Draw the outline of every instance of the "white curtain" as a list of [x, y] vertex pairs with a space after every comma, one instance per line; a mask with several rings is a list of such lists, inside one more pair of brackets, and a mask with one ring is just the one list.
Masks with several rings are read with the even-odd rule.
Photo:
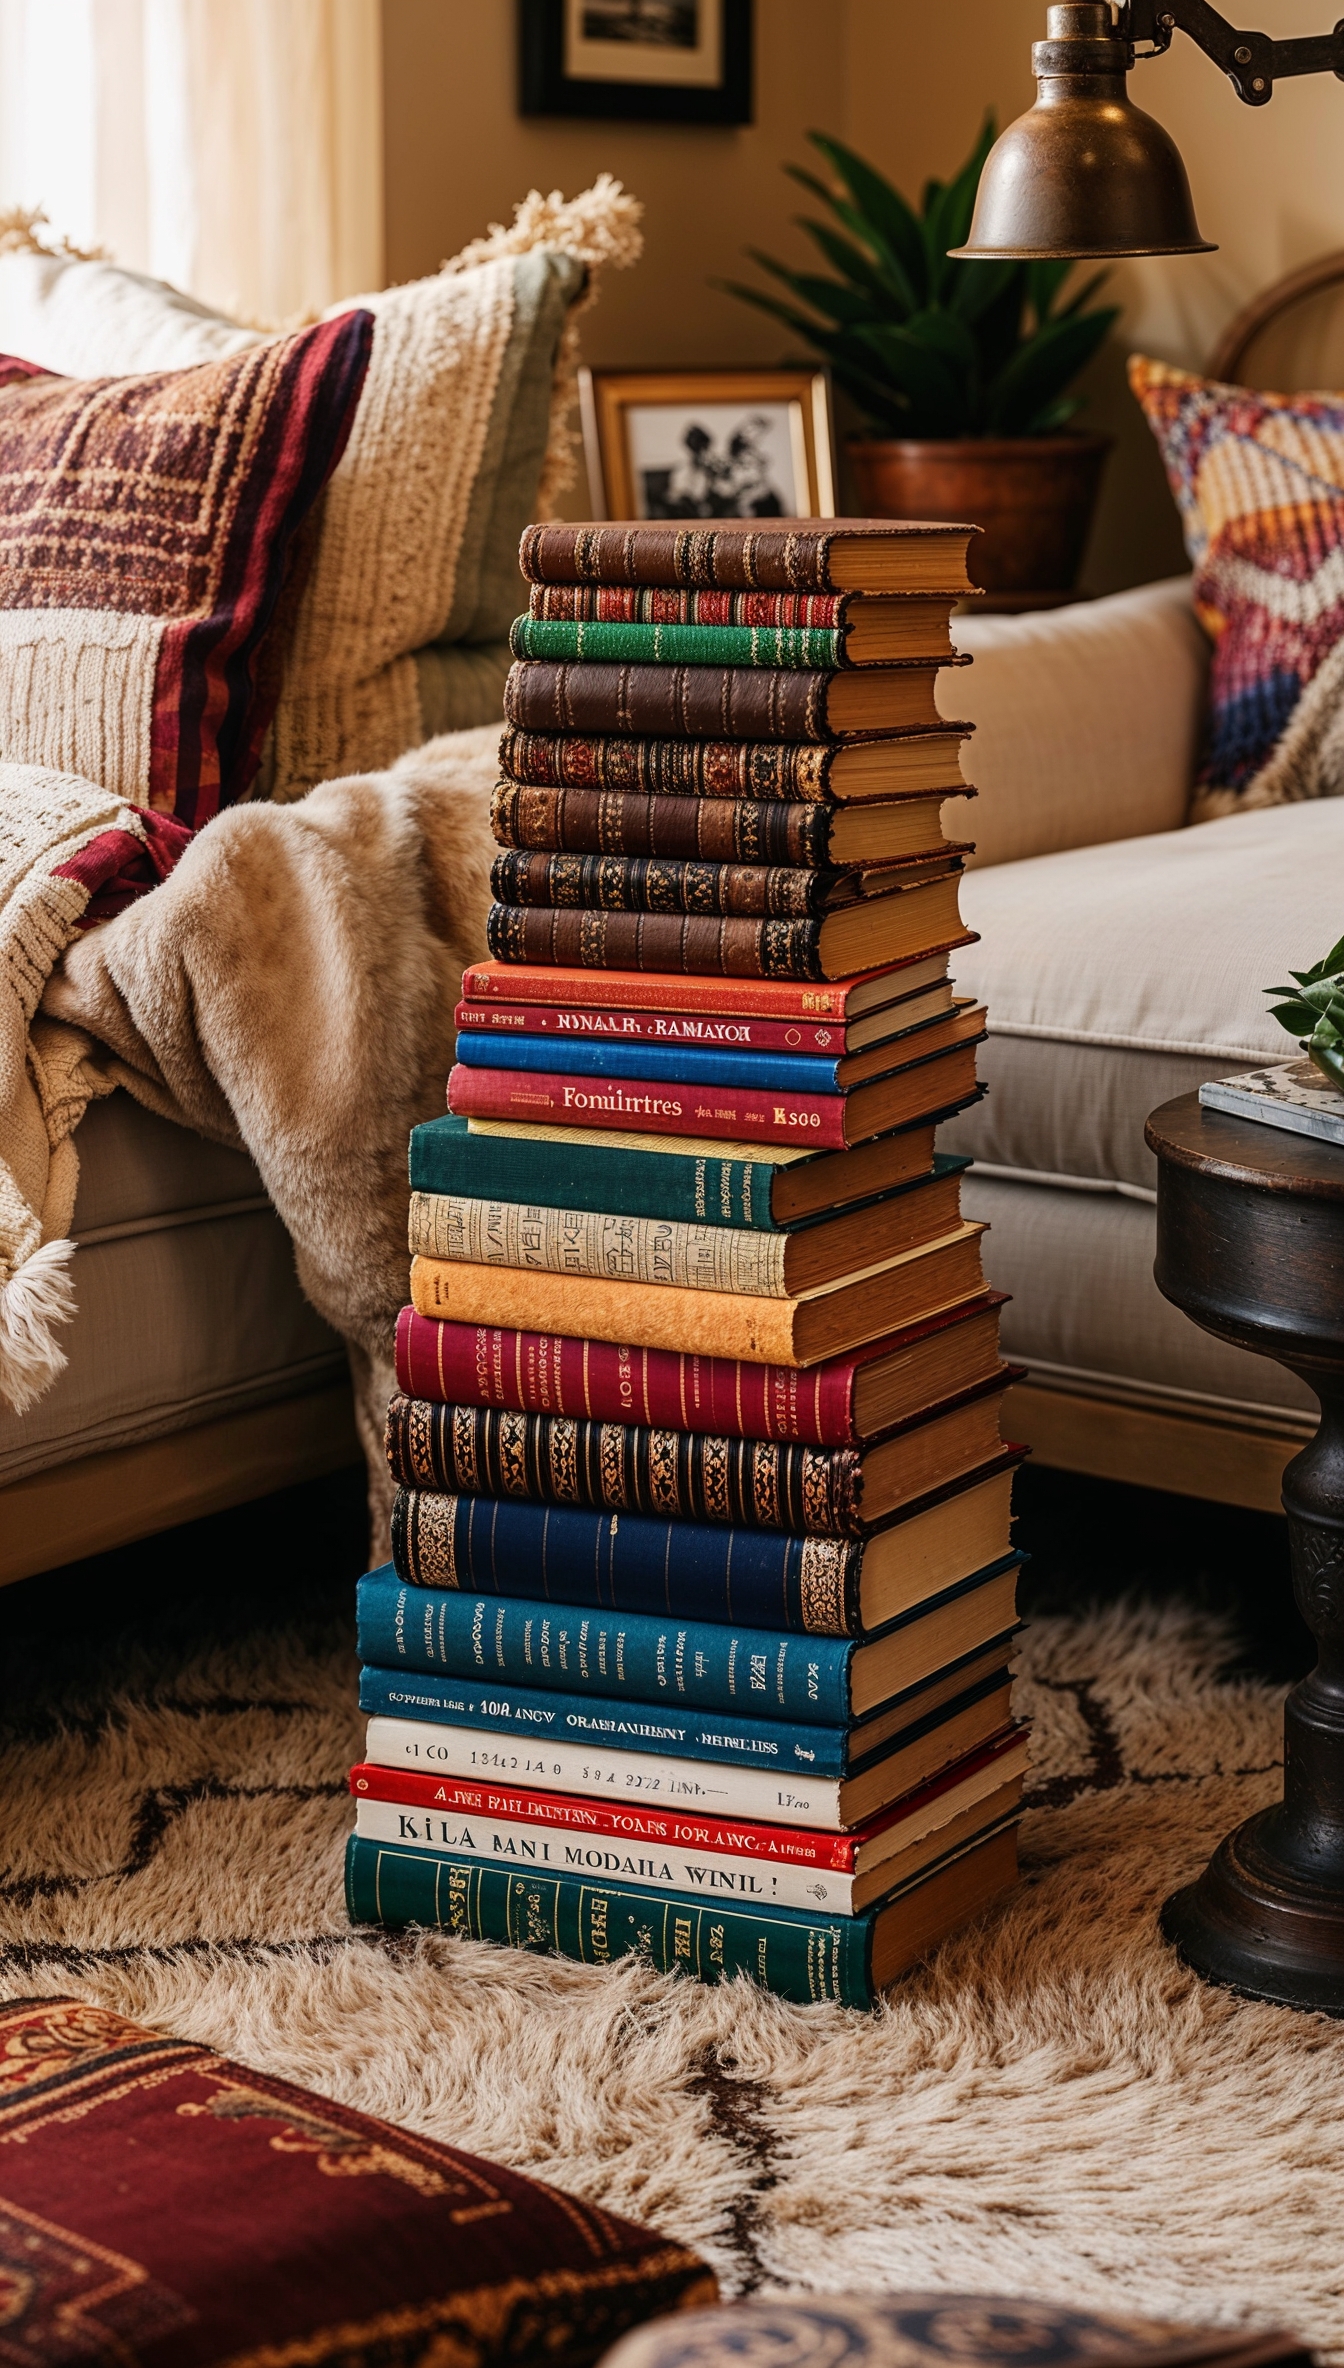
[[102, 245], [117, 261], [181, 285], [212, 306], [268, 325], [281, 323], [383, 282], [381, 34], [379, 0], [0, 0], [0, 207], [42, 207], [55, 228], [80, 245]]

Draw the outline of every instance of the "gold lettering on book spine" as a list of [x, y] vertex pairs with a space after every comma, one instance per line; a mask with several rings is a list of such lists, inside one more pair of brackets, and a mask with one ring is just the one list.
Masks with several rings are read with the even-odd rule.
[[848, 1634], [846, 1577], [850, 1566], [852, 1549], [839, 1540], [808, 1538], [803, 1541], [800, 1559], [800, 1595], [804, 1629], [808, 1632], [835, 1635]]

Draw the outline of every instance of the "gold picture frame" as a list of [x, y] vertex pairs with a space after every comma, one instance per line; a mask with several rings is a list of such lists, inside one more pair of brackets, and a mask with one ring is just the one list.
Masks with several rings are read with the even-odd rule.
[[824, 368], [797, 367], [684, 371], [580, 370], [580, 403], [593, 517], [618, 520], [835, 515], [835, 466], [829, 374]]

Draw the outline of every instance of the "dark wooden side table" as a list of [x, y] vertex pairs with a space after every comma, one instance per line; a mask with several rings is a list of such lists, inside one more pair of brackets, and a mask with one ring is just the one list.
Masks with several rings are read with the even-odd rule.
[[1286, 1702], [1283, 1801], [1251, 1818], [1222, 1843], [1202, 1876], [1165, 1903], [1161, 1926], [1187, 1963], [1207, 1979], [1292, 2007], [1344, 2015], [1344, 1149], [1204, 1109], [1194, 1093], [1161, 1106], [1149, 1119], [1145, 1135], [1158, 1160], [1156, 1281], [1163, 1294], [1212, 1334], [1282, 1363], [1306, 1382], [1322, 1403], [1316, 1438], [1286, 1467], [1283, 1490], [1297, 1602], [1319, 1648], [1317, 1665]]

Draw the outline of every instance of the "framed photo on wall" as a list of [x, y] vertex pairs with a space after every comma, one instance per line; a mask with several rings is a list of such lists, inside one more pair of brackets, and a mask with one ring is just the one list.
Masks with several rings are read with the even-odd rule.
[[752, 0], [518, 0], [521, 114], [728, 125], [752, 121]]
[[580, 371], [580, 394], [585, 451], [594, 517], [616, 520], [692, 519], [835, 515], [833, 443], [829, 379], [825, 369], [797, 368], [685, 371]]

